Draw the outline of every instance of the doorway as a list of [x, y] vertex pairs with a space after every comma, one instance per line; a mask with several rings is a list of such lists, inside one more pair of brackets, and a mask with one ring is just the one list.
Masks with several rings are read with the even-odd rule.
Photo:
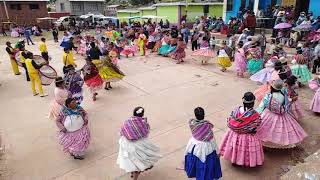
[[307, 15], [308, 13], [309, 8], [310, 0], [298, 0], [296, 1], [295, 12], [295, 18], [297, 19], [299, 16], [301, 12], [305, 12]]

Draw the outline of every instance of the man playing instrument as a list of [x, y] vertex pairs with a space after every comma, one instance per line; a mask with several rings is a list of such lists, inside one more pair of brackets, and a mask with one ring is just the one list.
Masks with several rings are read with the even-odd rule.
[[15, 57], [15, 52], [11, 45], [12, 44], [8, 41], [7, 43], [6, 41], [7, 48], [6, 46], [6, 51], [8, 54], [9, 55], [12, 68], [14, 74], [16, 75], [20, 75], [21, 73], [19, 71], [18, 65], [16, 60]]
[[[42, 85], [39, 73], [39, 69], [44, 65], [48, 64], [48, 62], [41, 63], [39, 66], [33, 59], [33, 55], [31, 52], [27, 52], [26, 55], [27, 58], [26, 58], [25, 62], [31, 82], [31, 86], [33, 93], [34, 96], [37, 96], [40, 92], [40, 97], [44, 97], [48, 95], [44, 94], [42, 87]], [[37, 84], [39, 92], [38, 94], [35, 88], [35, 84]]]
[[41, 38], [41, 43], [40, 41], [39, 49], [41, 53], [42, 58], [46, 60], [48, 63], [49, 59], [48, 52], [46, 42], [45, 44], [46, 40], [45, 38]]

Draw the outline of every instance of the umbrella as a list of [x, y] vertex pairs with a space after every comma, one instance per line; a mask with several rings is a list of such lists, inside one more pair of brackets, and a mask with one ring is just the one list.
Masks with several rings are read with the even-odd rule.
[[291, 24], [287, 23], [280, 23], [276, 25], [275, 24], [274, 29], [285, 29], [290, 28], [293, 26]]
[[310, 31], [312, 28], [312, 26], [308, 24], [302, 24], [300, 25], [299, 25], [293, 28], [293, 30], [298, 31]]

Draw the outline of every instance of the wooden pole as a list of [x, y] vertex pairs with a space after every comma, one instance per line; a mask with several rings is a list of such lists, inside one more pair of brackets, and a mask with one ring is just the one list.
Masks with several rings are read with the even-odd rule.
[[3, 1], [4, 7], [6, 14], [8, 22], [9, 20], [9, 16], [6, 5], [6, 1], [4, 0]]

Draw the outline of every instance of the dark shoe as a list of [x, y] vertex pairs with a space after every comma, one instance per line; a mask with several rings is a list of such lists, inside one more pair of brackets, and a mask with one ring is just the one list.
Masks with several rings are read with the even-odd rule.
[[72, 156], [75, 158], [73, 159], [79, 160], [83, 160], [85, 158], [81, 156], [74, 156], [76, 155]]
[[103, 88], [106, 90], [111, 90], [107, 87]]

